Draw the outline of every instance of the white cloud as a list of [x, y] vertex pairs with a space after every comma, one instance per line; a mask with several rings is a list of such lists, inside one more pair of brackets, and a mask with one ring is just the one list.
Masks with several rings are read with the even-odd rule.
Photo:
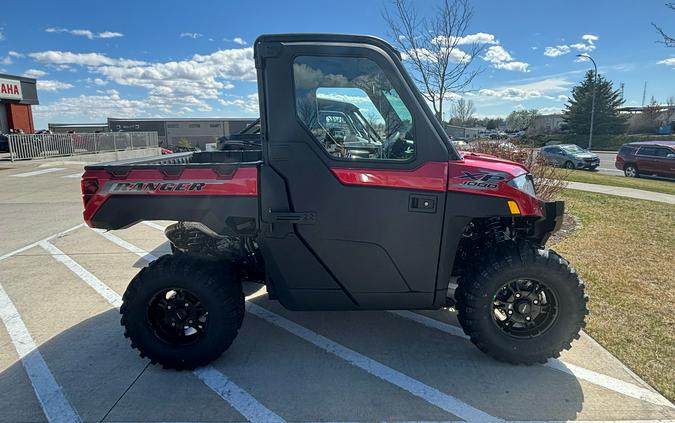
[[8, 56], [17, 58], [21, 58], [25, 56], [24, 55], [15, 51], [9, 51], [8, 54]]
[[0, 58], [0, 64], [5, 65], [10, 65], [14, 63], [11, 57], [9, 56], [4, 57]]
[[556, 57], [562, 55], [568, 54], [571, 50], [569, 46], [565, 45], [559, 45], [555, 47], [546, 47], [544, 51], [544, 55], [551, 57]]
[[481, 44], [499, 44], [494, 35], [487, 33], [479, 32], [477, 33], [471, 34], [461, 37], [443, 37], [439, 36], [434, 38], [432, 41], [437, 44], [454, 45]]
[[500, 45], [498, 45], [489, 47], [484, 56], [483, 59], [491, 63], [494, 68], [512, 71], [528, 72], [529, 64], [521, 61], [514, 61], [513, 57]]
[[497, 63], [509, 61], [512, 61], [513, 59], [509, 53], [501, 46], [492, 46], [488, 48], [488, 49], [484, 57], [485, 60], [493, 63]]
[[237, 44], [240, 45], [245, 45], [248, 43], [241, 37], [235, 37], [232, 41]]
[[497, 99], [511, 101], [522, 101], [530, 99], [539, 98], [556, 99], [552, 94], [563, 92], [568, 92], [572, 84], [570, 81], [560, 78], [550, 78], [530, 83], [502, 86], [491, 88], [479, 89], [476, 100], [482, 100]]
[[567, 44], [546, 47], [544, 51], [544, 55], [551, 57], [556, 57], [567, 54], [575, 50], [578, 52], [585, 52], [587, 53], [593, 51], [596, 47], [595, 43], [599, 38], [598, 36], [591, 34], [585, 34], [581, 37], [584, 43], [575, 43], [567, 45]]
[[567, 95], [558, 95], [557, 98], [558, 102], [559, 101], [567, 102], [569, 100], [569, 96]]
[[123, 34], [118, 32], [109, 31], [105, 31], [97, 34], [97, 38], [100, 38], [105, 39], [123, 37]]
[[24, 78], [25, 77], [32, 78], [40, 78], [46, 75], [48, 73], [47, 72], [37, 69], [29, 69], [23, 73]]
[[108, 81], [99, 78], [95, 78], [93, 81], [94, 84], [101, 86], [107, 85], [108, 83]]
[[586, 41], [590, 44], [592, 44], [599, 39], [599, 37], [595, 35], [591, 34], [583, 34], [581, 38]]
[[0, 28], [0, 41], [2, 41], [6, 38], [4, 34], [4, 28]]
[[106, 65], [115, 66], [137, 66], [146, 64], [146, 62], [136, 60], [124, 59], [117, 59], [111, 58], [101, 53], [75, 53], [63, 51], [57, 51], [51, 50], [41, 52], [29, 53], [28, 55], [40, 63], [56, 65], [70, 65], [93, 66], [93, 67]]
[[[417, 49], [413, 49], [407, 52], [403, 52], [402, 55], [403, 60], [407, 60], [411, 56], [415, 55], [419, 56], [421, 60], [432, 62], [434, 62], [436, 58], [435, 53], [428, 50], [424, 48], [419, 48]], [[463, 63], [467, 62], [471, 59], [471, 55], [463, 51], [458, 48], [453, 48], [449, 53], [449, 58], [451, 62], [458, 63]]]
[[539, 108], [538, 111], [541, 115], [556, 114], [560, 114], [562, 111], [560, 107], [542, 107], [544, 108]]
[[513, 61], [505, 63], [497, 63], [493, 65], [495, 68], [504, 70], [524, 72], [529, 72], [529, 64], [524, 62], [516, 61]]
[[95, 38], [104, 38], [102, 39], [121, 37], [124, 35], [118, 32], [106, 31], [96, 33], [96, 32], [86, 29], [70, 29], [55, 27], [50, 27], [45, 29], [45, 32], [52, 33], [65, 33], [76, 36], [81, 36], [87, 38], [91, 40]]
[[665, 59], [657, 62], [657, 64], [660, 64], [670, 66], [674, 66], [675, 68], [675, 57], [670, 57], [672, 58]]
[[74, 86], [71, 84], [54, 80], [37, 80], [37, 86], [38, 90], [45, 91], [55, 92], [56, 91], [72, 88]]
[[203, 34], [199, 33], [188, 32], [184, 32], [179, 35], [182, 38], [190, 38], [195, 39], [203, 37]]
[[253, 93], [248, 95], [244, 97], [239, 97], [231, 99], [218, 99], [218, 101], [222, 106], [227, 107], [231, 107], [233, 106], [242, 110], [249, 113], [259, 113], [259, 102], [257, 93]]

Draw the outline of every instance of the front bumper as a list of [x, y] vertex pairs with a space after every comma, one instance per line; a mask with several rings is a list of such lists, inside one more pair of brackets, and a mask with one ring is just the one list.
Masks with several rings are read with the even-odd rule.
[[555, 201], [551, 202], [544, 202], [542, 207], [544, 215], [533, 224], [533, 230], [529, 239], [539, 245], [543, 246], [552, 234], [559, 230], [562, 225], [565, 207], [563, 201]]

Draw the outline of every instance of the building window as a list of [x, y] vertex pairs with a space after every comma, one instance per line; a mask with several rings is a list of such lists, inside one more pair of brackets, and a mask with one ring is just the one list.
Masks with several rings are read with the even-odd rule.
[[221, 124], [210, 124], [210, 127], [213, 128], [220, 128], [221, 126]]
[[167, 124], [167, 128], [169, 128], [174, 129], [179, 128], [179, 124], [175, 123], [169, 123], [171, 124]]
[[202, 126], [199, 124], [193, 123], [188, 125], [189, 128], [199, 128]]

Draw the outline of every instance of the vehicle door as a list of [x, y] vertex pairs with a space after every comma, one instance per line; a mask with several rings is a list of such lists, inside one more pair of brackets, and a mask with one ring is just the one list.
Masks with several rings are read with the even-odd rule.
[[640, 173], [647, 174], [656, 173], [659, 167], [658, 158], [655, 146], [643, 146], [638, 149], [636, 156], [636, 162], [638, 169]]
[[654, 172], [659, 175], [666, 176], [675, 176], [675, 151], [669, 148], [665, 147], [655, 147], [654, 169], [655, 168]]
[[[348, 303], [333, 291], [340, 289], [355, 308], [412, 307], [432, 304], [436, 285], [447, 184], [448, 159], [458, 157], [410, 79], [393, 49], [382, 41], [371, 37], [299, 34], [282, 36], [263, 36], [256, 41], [255, 53], [261, 102], [264, 166], [261, 194], [263, 221], [272, 224], [265, 243], [266, 261], [271, 261], [280, 301], [291, 308], [350, 308]], [[371, 134], [372, 142], [381, 142], [382, 148], [377, 157], [355, 156], [321, 121], [317, 101], [323, 99], [347, 102], [358, 106], [377, 134]], [[275, 194], [272, 186], [284, 187], [288, 205]]]
[[563, 166], [566, 160], [566, 157], [563, 151], [560, 147], [549, 147], [547, 155], [549, 158], [550, 163], [556, 166]]

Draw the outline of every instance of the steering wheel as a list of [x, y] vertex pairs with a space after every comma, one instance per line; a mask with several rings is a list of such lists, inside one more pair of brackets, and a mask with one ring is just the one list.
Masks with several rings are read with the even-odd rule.
[[404, 158], [403, 156], [406, 146], [406, 141], [402, 137], [401, 131], [396, 131], [386, 138], [384, 145], [384, 158], [390, 158], [394, 159], [399, 158]]

